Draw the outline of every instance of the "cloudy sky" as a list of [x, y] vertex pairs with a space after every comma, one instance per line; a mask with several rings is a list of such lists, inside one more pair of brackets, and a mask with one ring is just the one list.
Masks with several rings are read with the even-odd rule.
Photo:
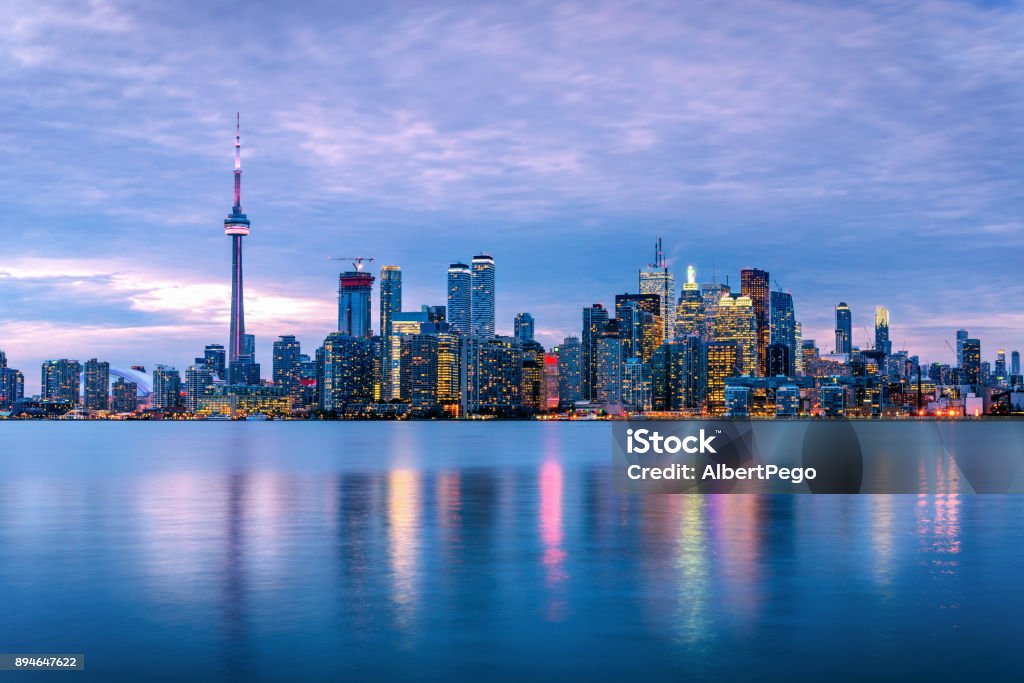
[[855, 343], [864, 344], [876, 304], [890, 308], [894, 343], [931, 360], [951, 360], [944, 342], [961, 325], [982, 338], [984, 356], [1024, 346], [1022, 254], [1024, 247], [1024, 7], [1020, 3], [674, 2], [214, 2], [142, 3], [6, 0], [0, 10], [0, 346], [37, 392], [40, 360], [48, 357], [105, 358], [116, 366], [162, 362], [183, 367], [210, 342], [227, 343], [230, 254], [221, 223], [230, 206], [234, 114], [242, 112], [244, 170], [243, 205], [254, 226], [246, 244], [247, 325], [267, 370], [274, 336], [295, 333], [310, 351], [336, 325], [336, 264], [325, 257], [364, 255], [403, 267], [406, 310], [444, 302], [446, 264], [486, 249], [497, 258], [498, 329], [509, 331], [516, 311], [531, 310], [545, 345], [579, 330], [580, 307], [636, 288], [637, 268], [651, 260], [653, 239], [662, 235], [672, 267], [697, 266], [700, 281], [737, 279], [740, 267], [764, 267], [794, 298], [806, 335], [831, 350], [833, 306], [842, 299], [853, 307]]

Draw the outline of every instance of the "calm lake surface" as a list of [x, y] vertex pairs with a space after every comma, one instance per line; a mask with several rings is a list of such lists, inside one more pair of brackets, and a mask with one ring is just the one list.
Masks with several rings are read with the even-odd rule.
[[0, 425], [0, 652], [85, 653], [87, 671], [6, 675], [37, 680], [705, 680], [1022, 680], [1024, 660], [1024, 497], [946, 494], [889, 496], [624, 495], [613, 491], [609, 425], [589, 423], [102, 423], [17, 422]]

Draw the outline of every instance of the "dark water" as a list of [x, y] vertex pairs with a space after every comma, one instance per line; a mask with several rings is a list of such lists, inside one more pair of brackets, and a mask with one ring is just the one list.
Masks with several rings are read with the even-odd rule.
[[5, 423], [0, 431], [0, 652], [83, 652], [86, 672], [6, 676], [69, 680], [629, 680], [1021, 680], [1024, 655], [1024, 497], [947, 494], [923, 496], [644, 496], [615, 494], [611, 483], [609, 426], [583, 423], [267, 423]]

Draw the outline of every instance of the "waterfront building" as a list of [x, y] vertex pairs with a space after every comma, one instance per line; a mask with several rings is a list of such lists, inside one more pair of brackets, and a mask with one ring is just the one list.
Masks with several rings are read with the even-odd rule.
[[112, 384], [112, 397], [111, 408], [114, 413], [131, 413], [136, 411], [138, 404], [138, 387], [137, 383], [126, 380], [121, 376]]
[[110, 396], [109, 391], [110, 383], [109, 362], [100, 362], [95, 357], [84, 363], [84, 407], [88, 410], [105, 411], [110, 409]]
[[20, 370], [8, 367], [4, 367], [0, 373], [0, 409], [11, 409], [15, 403], [24, 398], [24, 375]]
[[293, 403], [285, 388], [277, 386], [231, 385], [216, 385], [210, 392], [202, 395], [199, 399], [196, 412], [201, 415], [212, 415], [219, 414], [234, 417], [243, 417], [255, 414], [261, 414], [273, 416], [287, 416], [291, 414]]
[[516, 337], [471, 335], [466, 339], [467, 349], [467, 411], [473, 413], [506, 412], [520, 407], [522, 386], [522, 349]]
[[373, 362], [371, 341], [367, 338], [349, 335], [341, 332], [335, 332], [328, 335], [324, 342], [320, 355], [322, 367], [320, 374], [320, 406], [323, 410], [343, 412], [353, 407], [370, 403], [373, 399]]
[[560, 400], [559, 395], [559, 361], [558, 356], [554, 353], [546, 353], [544, 356], [542, 376], [542, 384], [541, 409], [545, 411], [553, 411], [558, 409]]
[[466, 382], [466, 368], [465, 347], [462, 335], [451, 331], [438, 333], [437, 338], [437, 400], [446, 413], [454, 417], [461, 417], [465, 411], [463, 399]]
[[73, 407], [79, 405], [81, 365], [77, 360], [60, 359], [43, 361], [41, 368], [41, 397], [45, 400], [67, 401]]
[[599, 340], [605, 332], [609, 324], [609, 314], [602, 304], [596, 303], [583, 310], [581, 345], [581, 359], [583, 400], [592, 401], [597, 400], [597, 349]]
[[705, 346], [700, 337], [696, 335], [689, 335], [677, 340], [670, 369], [670, 378], [671, 396], [669, 407], [673, 410], [694, 414], [699, 413], [704, 403], [707, 382], [706, 371]]
[[727, 385], [724, 390], [725, 410], [724, 415], [728, 417], [748, 417], [750, 414], [751, 392], [751, 388], [747, 386], [737, 385]]
[[151, 397], [151, 403], [154, 408], [161, 409], [170, 409], [177, 408], [182, 405], [181, 396], [181, 378], [178, 370], [170, 366], [158, 365], [153, 372], [153, 385]]
[[301, 345], [294, 335], [282, 335], [273, 344], [273, 384], [284, 388], [287, 395], [299, 402], [303, 392], [301, 377]]
[[199, 410], [201, 399], [213, 391], [214, 383], [212, 371], [204, 364], [193, 364], [186, 369], [185, 378], [185, 408], [189, 411], [194, 413]]
[[400, 341], [403, 347], [402, 361], [408, 369], [406, 373], [408, 377], [408, 397], [413, 410], [428, 410], [439, 405], [438, 391], [439, 387], [438, 373], [439, 363], [439, 340], [437, 335], [427, 334], [410, 334], [401, 336]]
[[558, 367], [558, 391], [559, 405], [564, 408], [572, 407], [576, 402], [585, 400], [583, 389], [583, 350], [579, 338], [571, 336], [565, 338], [562, 344], [556, 348]]
[[466, 335], [471, 333], [471, 299], [472, 295], [471, 270], [467, 264], [457, 262], [449, 265], [447, 277], [447, 307], [448, 321], [453, 332]]
[[611, 406], [619, 405], [622, 401], [623, 364], [622, 343], [618, 336], [610, 332], [606, 332], [598, 339], [596, 358], [596, 401]]
[[523, 368], [522, 375], [521, 404], [525, 407], [535, 411], [540, 411], [542, 407], [543, 372], [545, 350], [541, 344], [533, 340], [525, 341], [520, 340], [522, 355]]
[[829, 384], [820, 386], [819, 393], [822, 413], [828, 417], [843, 417], [846, 413], [846, 386], [838, 384]]
[[777, 388], [775, 393], [776, 399], [775, 415], [778, 417], [795, 417], [799, 415], [800, 411], [800, 390], [796, 385], [788, 384]]
[[495, 262], [493, 257], [485, 253], [476, 255], [472, 260], [471, 330], [473, 334], [484, 336], [493, 336], [495, 332]]
[[380, 305], [379, 309], [380, 359], [377, 363], [379, 374], [380, 390], [379, 395], [389, 398], [393, 396], [391, 360], [393, 356], [392, 345], [395, 341], [393, 334], [393, 319], [395, 314], [402, 311], [402, 272], [399, 266], [391, 265], [385, 265], [381, 269]]

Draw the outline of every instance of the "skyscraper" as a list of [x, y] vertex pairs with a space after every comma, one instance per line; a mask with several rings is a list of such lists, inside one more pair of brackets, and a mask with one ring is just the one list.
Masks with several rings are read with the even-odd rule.
[[641, 294], [655, 294], [659, 296], [662, 328], [660, 335], [660, 339], [671, 339], [675, 333], [676, 304], [674, 275], [669, 271], [662, 249], [662, 239], [658, 237], [655, 247], [655, 261], [639, 271], [639, 290]]
[[318, 359], [322, 363], [320, 388], [320, 407], [325, 410], [343, 412], [353, 406], [368, 403], [373, 400], [373, 360], [370, 340], [364, 337], [348, 334], [344, 332], [335, 332], [328, 335], [318, 353]]
[[695, 271], [692, 265], [687, 268], [687, 281], [683, 286], [676, 309], [674, 332], [674, 338], [679, 339], [692, 335], [703, 336], [704, 318], [704, 300], [695, 278]]
[[338, 302], [338, 331], [353, 337], [368, 338], [372, 336], [371, 319], [371, 296], [374, 279], [372, 275], [361, 270], [362, 264], [357, 262], [356, 270], [343, 272], [339, 277]]
[[963, 341], [962, 349], [963, 367], [966, 383], [978, 388], [983, 384], [983, 380], [981, 368], [981, 345], [979, 339], [968, 338]]
[[162, 409], [175, 408], [181, 406], [181, 380], [180, 373], [174, 368], [159, 364], [153, 372], [153, 384], [151, 396], [153, 408]]
[[581, 344], [582, 372], [582, 384], [583, 400], [590, 401], [596, 400], [597, 344], [609, 321], [609, 314], [602, 304], [596, 303], [590, 307], [583, 310]]
[[1004, 349], [998, 349], [996, 359], [994, 365], [994, 373], [996, 382], [1000, 385], [1005, 385], [1008, 383], [1006, 361], [1006, 354]]
[[119, 377], [112, 386], [112, 410], [117, 413], [125, 413], [134, 412], [138, 406], [137, 385], [135, 382], [127, 381], [123, 378]]
[[185, 391], [186, 395], [184, 404], [187, 410], [194, 413], [198, 410], [201, 399], [211, 393], [213, 385], [213, 372], [205, 362], [191, 365], [186, 369], [185, 378]]
[[731, 289], [729, 285], [721, 283], [714, 282], [701, 285], [701, 294], [703, 301], [703, 329], [702, 336], [705, 343], [714, 340], [714, 321], [717, 315], [718, 307], [720, 301], [723, 296], [731, 295]]
[[471, 270], [467, 264], [457, 262], [449, 265], [447, 280], [447, 317], [452, 331], [465, 335], [471, 333], [471, 299], [472, 295]]
[[478, 254], [472, 260], [471, 330], [473, 334], [492, 337], [495, 333], [495, 261], [489, 254]]
[[621, 294], [615, 296], [615, 312], [618, 322], [623, 360], [633, 357], [639, 357], [644, 362], [649, 361], [654, 352], [662, 343], [664, 328], [662, 323], [661, 296], [654, 293], [646, 294]]
[[390, 398], [392, 394], [390, 361], [393, 356], [392, 346], [393, 342], [392, 331], [394, 314], [402, 311], [402, 272], [398, 266], [386, 265], [381, 268], [380, 310], [379, 314], [380, 320], [379, 333], [381, 337], [381, 356], [379, 360], [381, 389], [381, 395]]
[[571, 336], [564, 339], [562, 344], [558, 346], [556, 351], [558, 360], [558, 387], [559, 405], [565, 407], [571, 407], [578, 401], [583, 400], [582, 377], [582, 348], [579, 338]]
[[1011, 375], [1021, 375], [1020, 357], [1020, 353], [1016, 350], [1011, 352]]
[[889, 311], [882, 305], [876, 307], [875, 322], [875, 350], [883, 353], [887, 355], [891, 354], [891, 345], [889, 327]]
[[757, 337], [756, 318], [752, 302], [749, 297], [741, 296], [734, 298], [727, 295], [720, 300], [714, 326], [714, 337], [716, 341], [733, 342], [739, 355], [739, 364], [742, 374], [752, 376], [758, 373], [757, 358]]
[[963, 349], [964, 342], [969, 338], [969, 332], [965, 329], [958, 329], [956, 332], [956, 349], [957, 359], [956, 357], [957, 367], [962, 368], [964, 367]]
[[770, 344], [781, 344], [787, 348], [788, 367], [782, 372], [767, 372], [768, 377], [780, 374], [791, 377], [796, 374], [799, 345], [797, 340], [795, 315], [792, 296], [789, 292], [771, 291], [770, 296], [771, 311], [770, 316]]
[[224, 346], [220, 344], [208, 344], [204, 350], [204, 359], [205, 363], [212, 373], [221, 379], [226, 379], [226, 359]]
[[95, 358], [86, 361], [84, 368], [84, 407], [89, 410], [108, 410], [110, 406], [109, 397], [109, 362], [100, 362]]
[[770, 340], [770, 277], [768, 272], [754, 268], [741, 270], [741, 295], [750, 298], [753, 308], [756, 330], [756, 355], [757, 359], [756, 374], [763, 376], [766, 374], [767, 364], [766, 350]]
[[845, 302], [840, 302], [835, 308], [835, 353], [844, 353], [848, 354], [852, 352], [852, 314], [850, 309]]
[[225, 234], [232, 238], [232, 291], [228, 363], [237, 361], [242, 353], [243, 341], [245, 333], [244, 314], [242, 237], [249, 235], [250, 221], [241, 209], [241, 179], [240, 144], [240, 116], [236, 114], [236, 130], [234, 176], [234, 203], [231, 212], [224, 221]]
[[301, 372], [301, 345], [294, 335], [284, 335], [273, 343], [273, 357], [272, 378], [275, 386], [284, 388], [288, 396], [298, 400], [302, 395]]
[[66, 401], [74, 407], [79, 404], [81, 365], [77, 360], [60, 359], [58, 360], [47, 360], [42, 363], [41, 384], [41, 394], [43, 399]]
[[530, 313], [526, 312], [516, 314], [514, 321], [514, 336], [522, 341], [532, 341], [534, 338], [534, 332], [535, 324], [534, 319]]
[[706, 394], [707, 411], [712, 415], [722, 415], [725, 411], [725, 379], [742, 374], [741, 365], [742, 363], [740, 349], [735, 341], [715, 341], [706, 345], [706, 369], [705, 378], [707, 383]]

